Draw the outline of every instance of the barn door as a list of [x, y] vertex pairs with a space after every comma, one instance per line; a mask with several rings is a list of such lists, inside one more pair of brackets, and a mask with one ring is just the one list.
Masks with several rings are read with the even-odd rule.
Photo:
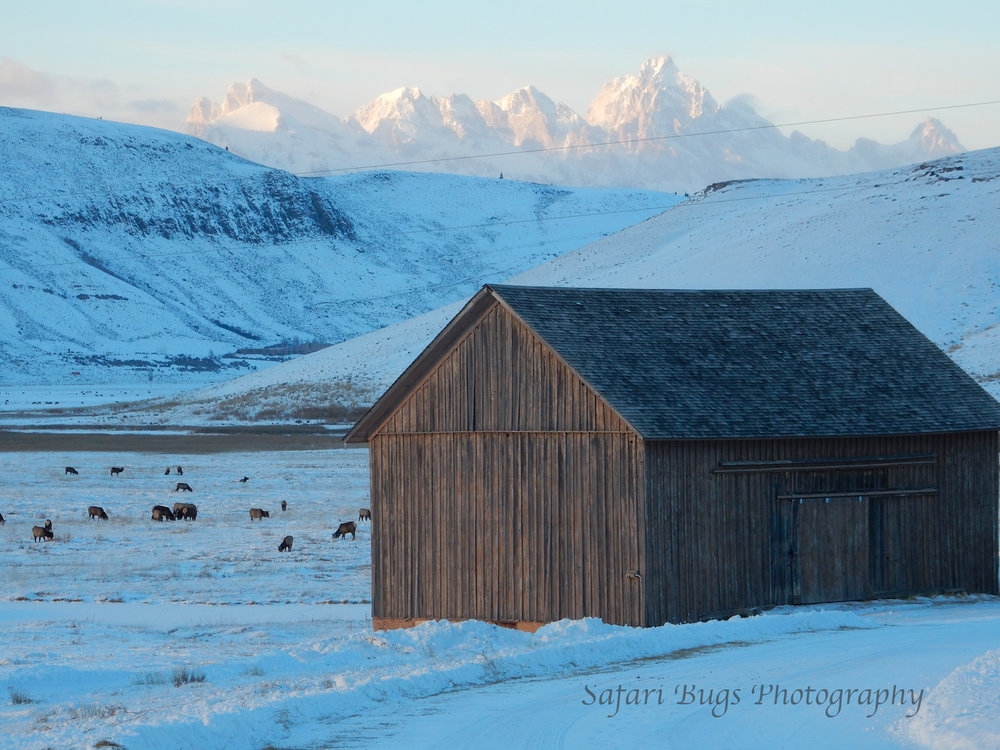
[[797, 499], [792, 501], [792, 544], [791, 554], [793, 602], [802, 604], [865, 599], [870, 595], [871, 579], [869, 516], [868, 500], [863, 498], [840, 498]]

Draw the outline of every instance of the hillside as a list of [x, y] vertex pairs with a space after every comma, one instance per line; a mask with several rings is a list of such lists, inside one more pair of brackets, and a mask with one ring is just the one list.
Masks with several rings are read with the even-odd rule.
[[[682, 288], [873, 288], [996, 396], [1000, 396], [1000, 260], [996, 250], [1000, 230], [1000, 149], [989, 149], [895, 170], [816, 180], [750, 181], [712, 186], [658, 216], [510, 278], [514, 284]], [[158, 419], [183, 422], [194, 411], [201, 418], [222, 415], [251, 417], [262, 412], [294, 414], [315, 394], [355, 404], [368, 403], [389, 385], [464, 303], [464, 298], [430, 313], [249, 376], [186, 394]]]
[[32, 111], [0, 108], [0, 300], [0, 371], [3, 383], [207, 382], [231, 377], [299, 352], [334, 343], [417, 315], [474, 291], [485, 280], [500, 280], [647, 218], [676, 203], [677, 196], [638, 190], [569, 189], [497, 179], [381, 172], [308, 179], [255, 164], [195, 138], [166, 131]]

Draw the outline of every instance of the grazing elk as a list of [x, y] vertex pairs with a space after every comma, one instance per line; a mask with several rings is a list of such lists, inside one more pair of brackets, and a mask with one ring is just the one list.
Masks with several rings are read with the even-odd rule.
[[249, 513], [251, 521], [252, 522], [255, 520], [260, 520], [263, 518], [269, 518], [269, 511], [258, 508], [250, 508]]
[[175, 515], [178, 520], [196, 520], [197, 514], [197, 508], [194, 504], [188, 503], [174, 503], [174, 511]]
[[371, 513], [369, 508], [359, 508], [359, 521], [367, 520], [370, 521], [371, 519]]
[[111, 476], [114, 477], [118, 475], [124, 471], [124, 467], [111, 467], [110, 472]]
[[170, 475], [171, 471], [171, 469], [168, 465], [168, 467], [166, 467], [164, 474], [166, 475]]
[[193, 490], [188, 483], [182, 482], [178, 482], [175, 487], [175, 491], [182, 491], [193, 492]]
[[245, 483], [248, 482], [249, 478], [250, 477], [244, 476], [239, 480], [237, 480], [241, 483]]
[[173, 521], [177, 519], [171, 509], [165, 506], [159, 505], [155, 505], [152, 509], [152, 520], [161, 522], [165, 520]]
[[109, 517], [103, 508], [99, 506], [88, 506], [88, 516], [89, 520], [99, 519], [102, 520], [108, 520]]
[[291, 551], [293, 542], [293, 536], [289, 535], [284, 537], [284, 538], [278, 547], [278, 552], [285, 551]]
[[281, 502], [281, 510], [286, 512], [287, 508], [287, 501], [283, 500]]
[[348, 533], [352, 534], [352, 539], [356, 539], [356, 524], [352, 521], [341, 523], [336, 532], [332, 533], [334, 539], [341, 537], [345, 538]]
[[46, 541], [53, 540], [54, 536], [53, 531], [48, 527], [32, 526], [33, 541], [36, 542], [42, 539]]
[[64, 474], [78, 475], [79, 473], [74, 467], [70, 466], [66, 466], [65, 469]]

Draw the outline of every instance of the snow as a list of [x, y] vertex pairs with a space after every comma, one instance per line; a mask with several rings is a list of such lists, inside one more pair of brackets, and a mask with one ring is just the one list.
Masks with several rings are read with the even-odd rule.
[[[0, 562], [5, 574], [0, 600], [0, 747], [81, 748], [114, 742], [131, 750], [151, 748], [501, 747], [856, 748], [1000, 748], [996, 711], [1000, 701], [1000, 596], [953, 596], [777, 608], [752, 617], [643, 629], [612, 626], [593, 619], [552, 623], [529, 635], [478, 622], [431, 622], [403, 631], [372, 632], [370, 526], [359, 522], [357, 539], [332, 540], [332, 530], [368, 504], [368, 455], [365, 450], [206, 452], [0, 452]], [[690, 288], [872, 286], [996, 394], [1000, 322], [996, 305], [999, 150], [888, 172], [812, 181], [758, 181], [712, 189], [643, 223], [558, 257], [510, 280], [517, 283]], [[166, 425], [173, 436], [207, 420], [201, 408], [228, 398], [279, 399], [293, 386], [311, 394], [323, 382], [343, 381], [372, 398], [391, 382], [465, 302], [455, 299], [437, 310], [281, 365], [185, 394], [186, 403], [168, 408], [164, 399], [182, 400], [169, 384], [4, 385], [0, 390], [4, 426], [38, 431], [37, 423], [103, 422], [111, 433], [131, 425]], [[23, 410], [157, 398], [154, 406], [64, 419]], [[197, 521], [153, 523], [150, 507], [180, 500], [198, 504]], [[390, 177], [401, 206], [412, 205], [426, 183], [399, 174]], [[52, 519], [55, 540], [33, 543], [30, 526]], [[104, 506], [109, 521], [89, 521], [87, 506]], [[175, 492], [178, 464], [194, 493]], [[277, 544], [288, 533], [296, 538], [291, 553], [278, 553]], [[251, 522], [249, 507], [268, 508], [271, 518]], [[428, 216], [449, 208], [429, 194]], [[109, 466], [126, 467], [112, 479]], [[345, 291], [360, 296], [361, 282]]]
[[[4, 524], [0, 529], [0, 560], [7, 578], [0, 599], [0, 627], [6, 647], [0, 658], [0, 745], [21, 748], [85, 748], [105, 739], [129, 748], [538, 747], [862, 748], [981, 748], [997, 746], [996, 700], [1000, 689], [1000, 597], [955, 596], [779, 608], [749, 618], [642, 629], [608, 625], [594, 619], [551, 623], [531, 635], [478, 622], [429, 622], [408, 630], [371, 631], [369, 524], [361, 522], [357, 540], [332, 540], [331, 531], [340, 520], [353, 519], [368, 499], [367, 452], [361, 448], [324, 451], [171, 454], [78, 452], [0, 454]], [[177, 500], [175, 472], [165, 476], [164, 467], [180, 465], [195, 491], [181, 498], [199, 504], [197, 521], [153, 523], [148, 508]], [[52, 518], [55, 541], [32, 543], [30, 525]], [[88, 521], [86, 507], [103, 505], [110, 520]], [[248, 507], [270, 508], [271, 518], [250, 522]], [[291, 554], [276, 551], [285, 533], [296, 537]], [[112, 463], [126, 470], [113, 480], [107, 469]], [[64, 464], [73, 464], [80, 474], [65, 475]]]
[[[497, 281], [655, 214], [678, 201], [677, 196], [645, 191], [559, 188], [508, 180], [387, 172], [304, 179], [253, 164], [195, 138], [148, 128], [0, 107], [0, 160], [7, 168], [0, 189], [0, 383], [56, 384], [77, 380], [111, 383], [168, 381], [193, 385], [232, 378], [270, 363], [274, 357], [260, 350], [282, 343], [336, 343], [435, 308], [476, 290], [484, 278]], [[293, 138], [296, 124], [282, 115], [281, 133]], [[248, 108], [273, 106], [256, 101]]]
[[[731, 184], [702, 192], [652, 218], [563, 254], [508, 279], [503, 283], [562, 286], [677, 288], [873, 288], [989, 391], [1000, 398], [1000, 309], [997, 305], [1000, 270], [995, 238], [1000, 235], [1000, 149], [992, 149], [896, 170], [816, 180], [759, 180]], [[174, 405], [135, 419], [184, 422], [206, 401], [247, 396], [280, 404], [277, 388], [292, 385], [306, 393], [326, 383], [351, 383], [361, 403], [372, 403], [466, 303], [462, 298], [424, 314], [297, 359], [218, 384], [177, 394]]]

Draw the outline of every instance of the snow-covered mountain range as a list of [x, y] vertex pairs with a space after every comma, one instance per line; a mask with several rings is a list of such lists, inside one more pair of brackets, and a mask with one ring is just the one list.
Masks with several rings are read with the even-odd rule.
[[497, 101], [475, 100], [464, 94], [435, 97], [411, 86], [383, 94], [344, 119], [272, 90], [257, 80], [233, 84], [221, 104], [203, 97], [194, 104], [187, 121], [189, 133], [259, 163], [301, 174], [333, 174], [362, 167], [381, 166], [492, 177], [502, 173], [509, 178], [563, 185], [640, 188], [691, 193], [715, 182], [737, 179], [815, 177], [887, 168], [950, 155], [964, 150], [955, 135], [935, 118], [917, 124], [908, 140], [891, 146], [860, 138], [850, 150], [841, 151], [794, 131], [789, 137], [756, 112], [745, 96], [722, 105], [697, 80], [679, 70], [669, 57], [647, 59], [637, 74], [621, 76], [602, 86], [583, 115], [528, 85]]
[[340, 341], [413, 316], [469, 294], [487, 280], [498, 281], [655, 214], [678, 201], [677, 196], [640, 190], [567, 189], [505, 180], [381, 171], [322, 178], [304, 178], [253, 163], [192, 137], [167, 131], [33, 111], [0, 108], [0, 365], [0, 383], [27, 383], [215, 380], [253, 369], [264, 361]]

